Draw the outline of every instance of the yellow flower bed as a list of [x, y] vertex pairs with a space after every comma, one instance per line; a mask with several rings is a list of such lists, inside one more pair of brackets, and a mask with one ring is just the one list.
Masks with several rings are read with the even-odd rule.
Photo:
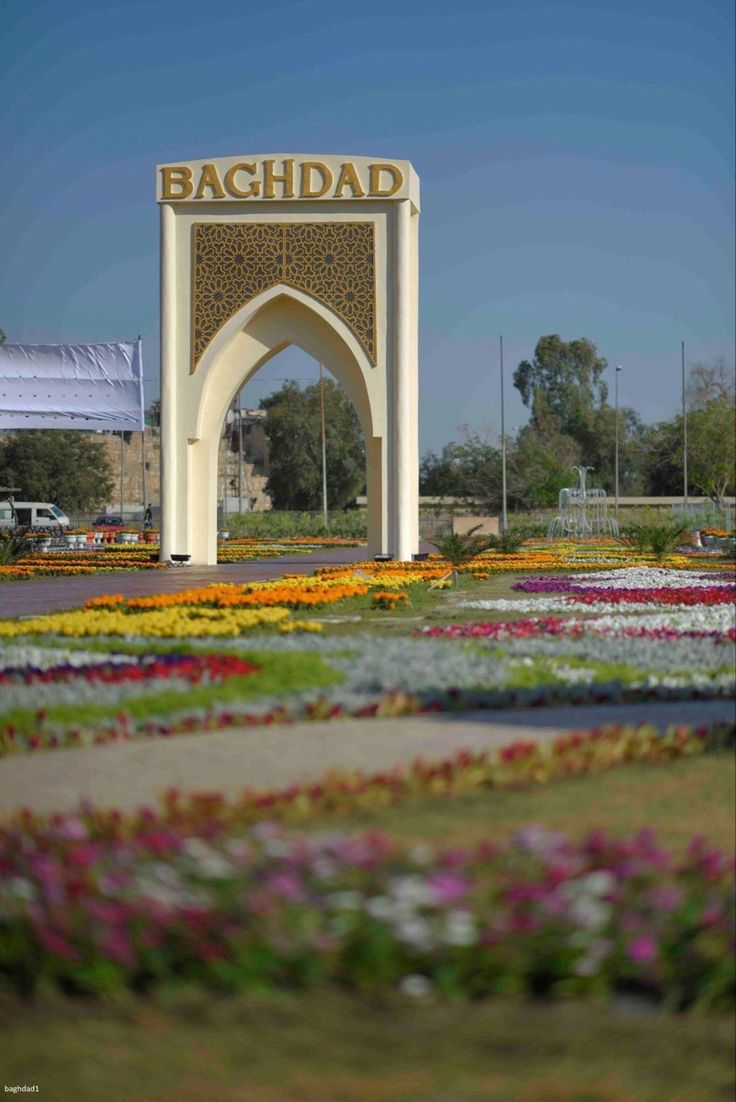
[[[457, 569], [462, 572], [488, 576], [501, 573], [536, 572], [566, 572], [573, 569], [588, 570], [597, 568], [614, 569], [618, 567], [642, 567], [701, 568], [705, 560], [691, 555], [673, 554], [660, 561], [649, 555], [639, 555], [618, 543], [602, 544], [593, 547], [567, 543], [525, 545], [518, 553], [505, 555], [492, 550], [483, 553]], [[394, 563], [377, 563], [373, 561], [320, 568], [315, 572], [323, 579], [346, 580], [357, 573], [383, 588], [401, 588], [414, 582], [431, 581], [441, 578], [452, 567], [439, 554], [433, 554], [424, 562]]]
[[301, 575], [287, 579], [246, 584], [218, 583], [178, 592], [126, 599], [119, 595], [108, 595], [90, 599], [84, 606], [89, 609], [114, 608], [129, 611], [151, 610], [183, 606], [208, 606], [216, 609], [279, 607], [306, 607], [330, 604], [349, 597], [364, 596], [373, 582], [369, 580], [349, 578], [330, 580]]
[[48, 632], [73, 637], [114, 635], [165, 638], [213, 636], [237, 636], [256, 627], [267, 625], [281, 625], [291, 617], [288, 609], [276, 607], [261, 609], [220, 609], [176, 607], [128, 614], [121, 609], [81, 609], [44, 615], [30, 619], [0, 621], [0, 638]]

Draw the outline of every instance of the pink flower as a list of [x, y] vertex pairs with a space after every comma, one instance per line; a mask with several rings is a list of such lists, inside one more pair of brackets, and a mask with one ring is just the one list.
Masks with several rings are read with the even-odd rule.
[[440, 872], [428, 878], [427, 883], [430, 890], [434, 895], [437, 904], [443, 906], [451, 904], [464, 897], [470, 887], [470, 882], [468, 878], [460, 874], [449, 872]]
[[657, 957], [659, 950], [657, 943], [654, 938], [648, 935], [643, 935], [636, 938], [629, 943], [627, 952], [630, 958], [638, 964], [647, 964], [653, 961]]
[[91, 845], [85, 846], [76, 846], [68, 851], [66, 858], [71, 864], [83, 868], [87, 867], [95, 861], [99, 855], [97, 846]]
[[289, 873], [284, 872], [276, 874], [269, 879], [268, 886], [271, 890], [285, 899], [292, 900], [297, 899], [302, 893], [302, 884], [298, 877]]
[[668, 913], [676, 909], [682, 903], [682, 892], [673, 886], [665, 884], [656, 886], [652, 888], [648, 895], [648, 901], [654, 908], [664, 913]]
[[77, 950], [54, 930], [41, 928], [37, 933], [39, 940], [48, 951], [66, 960], [75, 962], [80, 959]]
[[111, 929], [103, 940], [101, 946], [102, 952], [111, 959], [123, 965], [132, 966], [135, 962], [135, 953], [128, 937], [121, 929]]

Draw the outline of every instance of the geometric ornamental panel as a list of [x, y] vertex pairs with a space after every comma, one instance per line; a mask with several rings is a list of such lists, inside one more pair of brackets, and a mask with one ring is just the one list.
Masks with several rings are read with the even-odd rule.
[[212, 338], [234, 313], [258, 294], [279, 283], [284, 283], [309, 294], [333, 310], [353, 331], [374, 364], [376, 351], [375, 260], [374, 226], [372, 222], [316, 222], [307, 223], [195, 223], [192, 228], [192, 372]]

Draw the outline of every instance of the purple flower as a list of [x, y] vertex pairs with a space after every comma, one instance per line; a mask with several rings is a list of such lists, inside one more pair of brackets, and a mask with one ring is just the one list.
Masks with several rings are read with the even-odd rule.
[[657, 957], [659, 950], [657, 943], [653, 937], [649, 935], [642, 935], [631, 941], [628, 946], [628, 954], [631, 959], [638, 964], [647, 964], [653, 961]]
[[293, 900], [299, 898], [302, 893], [302, 884], [298, 877], [288, 872], [276, 873], [268, 879], [268, 887], [275, 893], [288, 900]]
[[471, 881], [462, 874], [450, 872], [440, 872], [428, 878], [427, 885], [433, 894], [438, 905], [443, 906], [449, 905], [464, 897], [470, 888]]

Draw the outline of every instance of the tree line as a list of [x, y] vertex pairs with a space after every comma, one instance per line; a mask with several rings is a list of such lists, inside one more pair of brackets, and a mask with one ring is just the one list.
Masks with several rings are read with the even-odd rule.
[[[525, 511], [556, 505], [559, 489], [571, 484], [572, 466], [583, 463], [594, 468], [594, 483], [613, 493], [616, 420], [604, 376], [608, 364], [586, 337], [568, 342], [553, 334], [539, 339], [532, 359], [519, 363], [512, 380], [530, 414], [528, 422], [506, 440], [508, 501], [510, 510]], [[19, 486], [23, 499], [54, 501], [73, 513], [98, 508], [109, 499], [113, 483], [111, 465], [98, 439], [86, 432], [26, 430], [0, 438], [0, 486]], [[270, 445], [267, 489], [275, 509], [317, 511], [322, 508], [322, 467], [320, 389], [317, 383], [303, 387], [289, 381], [261, 403], [266, 412], [264, 427]], [[719, 503], [734, 490], [736, 424], [733, 372], [720, 360], [691, 367], [687, 390], [689, 491]], [[653, 425], [645, 425], [633, 408], [619, 408], [619, 491], [628, 495], [676, 496], [683, 492], [683, 414]], [[420, 465], [420, 494], [464, 499], [495, 515], [501, 508], [501, 447], [469, 427], [439, 452], [428, 451]], [[331, 379], [324, 379], [328, 507], [332, 511], [348, 508], [365, 489], [365, 446], [357, 414], [343, 390]]]
[[[567, 342], [552, 334], [538, 340], [532, 361], [523, 360], [514, 371], [513, 382], [530, 414], [528, 423], [506, 439], [508, 508], [521, 511], [555, 506], [560, 489], [571, 484], [573, 465], [583, 464], [594, 467], [594, 484], [613, 494], [615, 486], [616, 409], [610, 403], [604, 373], [608, 365], [591, 341], [584, 338]], [[711, 364], [696, 364], [690, 371], [686, 392], [689, 493], [706, 496], [719, 504], [734, 491], [736, 423], [733, 374], [721, 359]], [[619, 493], [634, 496], [677, 496], [683, 493], [683, 413], [655, 425], [645, 425], [635, 410], [623, 406], [619, 410]], [[440, 453], [428, 452], [420, 463], [420, 493], [433, 496], [452, 496], [474, 501], [490, 513], [499, 513], [502, 502], [501, 449], [476, 431], [465, 428], [458, 439], [446, 445]]]

